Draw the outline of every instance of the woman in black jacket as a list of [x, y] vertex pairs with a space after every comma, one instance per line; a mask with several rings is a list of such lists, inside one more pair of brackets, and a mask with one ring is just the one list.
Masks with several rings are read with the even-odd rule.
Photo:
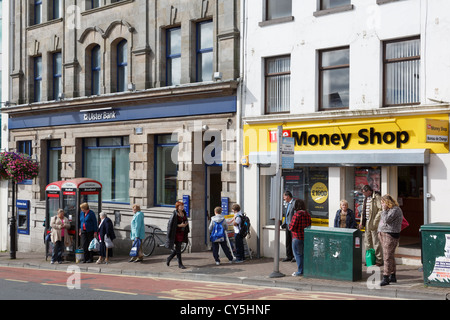
[[[99, 214], [101, 221], [97, 231], [99, 239], [100, 247], [99, 252], [100, 256], [96, 263], [98, 264], [103, 263], [109, 264], [108, 256], [108, 252], [109, 248], [106, 245], [106, 241], [112, 241], [116, 238], [113, 225], [111, 219], [107, 217], [106, 213], [102, 212]], [[108, 236], [109, 240], [106, 239]]]
[[182, 263], [181, 253], [181, 249], [182, 243], [187, 243], [188, 241], [189, 225], [187, 219], [186, 213], [184, 210], [184, 203], [178, 200], [175, 205], [175, 209], [168, 223], [167, 232], [167, 237], [165, 247], [172, 250], [171, 254], [169, 256], [166, 261], [167, 266], [169, 266], [172, 259], [176, 254], [179, 268], [184, 269], [186, 268]]

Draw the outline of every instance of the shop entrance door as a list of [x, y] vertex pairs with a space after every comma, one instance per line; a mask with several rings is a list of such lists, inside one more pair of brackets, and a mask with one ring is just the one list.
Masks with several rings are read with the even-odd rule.
[[400, 239], [400, 246], [420, 246], [420, 234], [419, 232], [420, 226], [424, 224], [424, 206], [423, 183], [423, 166], [400, 166], [398, 169], [398, 201], [401, 209], [410, 226], [403, 230]]

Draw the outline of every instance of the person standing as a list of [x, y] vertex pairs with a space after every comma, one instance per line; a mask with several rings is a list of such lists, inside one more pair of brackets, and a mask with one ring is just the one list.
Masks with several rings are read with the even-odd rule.
[[177, 201], [175, 205], [175, 209], [168, 223], [167, 232], [167, 236], [166, 240], [165, 247], [172, 250], [171, 254], [169, 256], [166, 260], [166, 265], [169, 266], [171, 261], [176, 254], [178, 263], [179, 268], [186, 269], [182, 262], [181, 251], [181, 247], [183, 243], [188, 243], [189, 223], [188, 224], [186, 213], [184, 209], [184, 203], [181, 201]]
[[297, 271], [292, 274], [292, 276], [299, 276], [303, 275], [303, 268], [304, 246], [304, 229], [311, 225], [311, 218], [310, 214], [306, 210], [306, 205], [304, 201], [300, 199], [296, 199], [294, 205], [294, 209], [295, 213], [292, 218], [288, 228], [292, 233], [292, 250], [296, 260], [297, 264]]
[[107, 217], [106, 213], [102, 212], [99, 215], [101, 220], [100, 224], [98, 228], [98, 235], [100, 246], [99, 252], [100, 256], [96, 263], [98, 264], [103, 263], [109, 264], [108, 253], [109, 248], [106, 246], [107, 236], [111, 242], [116, 238], [114, 231], [113, 224], [110, 218]]
[[58, 208], [57, 215], [52, 217], [50, 223], [52, 228], [51, 235], [51, 240], [53, 244], [53, 250], [52, 255], [51, 264], [58, 262], [60, 265], [62, 262], [62, 255], [65, 247], [69, 247], [71, 245], [71, 241], [70, 236], [68, 232], [71, 226], [69, 221], [64, 215], [64, 210]]
[[292, 234], [288, 227], [295, 212], [294, 209], [294, 203], [295, 201], [290, 191], [285, 191], [283, 195], [283, 199], [286, 204], [286, 208], [283, 217], [282, 226], [285, 230], [285, 238], [286, 254], [286, 258], [282, 260], [283, 262], [294, 261], [294, 257], [292, 249]]
[[388, 194], [386, 194], [381, 199], [381, 203], [382, 209], [380, 222], [378, 228], [378, 234], [383, 250], [384, 262], [383, 279], [379, 286], [384, 286], [393, 282], [397, 282], [396, 277], [395, 248], [398, 246], [403, 218], [403, 214], [397, 202]]
[[228, 229], [228, 225], [222, 213], [222, 208], [217, 206], [214, 210], [215, 216], [211, 217], [211, 222], [209, 226], [209, 231], [212, 232], [216, 225], [220, 225], [223, 231], [224, 237], [223, 239], [217, 239], [216, 241], [212, 241], [212, 247], [213, 255], [216, 265], [220, 265], [219, 250], [219, 245], [221, 246], [224, 253], [228, 259], [230, 263], [233, 261], [233, 256], [228, 245], [228, 236], [226, 230]]
[[97, 219], [94, 212], [90, 209], [88, 203], [85, 202], [80, 205], [81, 212], [80, 215], [80, 223], [79, 234], [81, 237], [81, 241], [84, 253], [84, 259], [83, 263], [93, 263], [93, 252], [88, 250], [90, 242], [97, 236], [97, 231], [96, 233], [98, 227], [97, 223]]
[[374, 192], [372, 188], [368, 185], [364, 185], [363, 190], [362, 189], [364, 197], [363, 209], [362, 213], [361, 222], [359, 226], [360, 229], [365, 228], [365, 244], [366, 250], [371, 248], [375, 250], [376, 261], [376, 265], [379, 266], [383, 265], [383, 254], [381, 245], [377, 234], [378, 230], [378, 226], [380, 221], [382, 208], [381, 207], [381, 198], [379, 194]]
[[355, 216], [354, 212], [350, 209], [348, 207], [348, 201], [344, 199], [340, 201], [340, 208], [336, 213], [335, 219], [334, 222], [334, 227], [337, 228], [349, 228], [356, 229], [357, 227]]
[[144, 215], [141, 211], [140, 205], [134, 204], [132, 208], [134, 215], [131, 222], [131, 228], [130, 237], [133, 242], [133, 244], [135, 240], [140, 239], [141, 240], [141, 244], [139, 247], [138, 251], [138, 255], [137, 257], [133, 257], [128, 261], [131, 262], [142, 262], [144, 257], [142, 249], [142, 242], [145, 238], [145, 234]]
[[242, 221], [242, 216], [241, 209], [239, 204], [233, 204], [232, 209], [233, 214], [234, 212], [234, 217], [232, 221], [234, 228], [235, 239], [236, 253], [236, 258], [235, 262], [240, 263], [244, 261], [245, 260], [244, 245], [244, 238], [240, 233]]

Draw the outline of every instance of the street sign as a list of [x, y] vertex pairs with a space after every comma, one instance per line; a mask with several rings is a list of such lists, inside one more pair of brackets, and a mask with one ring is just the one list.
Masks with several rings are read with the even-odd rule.
[[282, 165], [282, 169], [294, 169], [294, 138], [292, 137], [282, 137], [281, 149]]

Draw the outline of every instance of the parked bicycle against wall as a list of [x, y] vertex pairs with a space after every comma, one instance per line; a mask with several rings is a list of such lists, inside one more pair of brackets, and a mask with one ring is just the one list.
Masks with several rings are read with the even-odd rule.
[[[147, 257], [151, 255], [154, 251], [156, 247], [164, 247], [166, 241], [167, 233], [158, 227], [154, 225], [146, 225], [146, 227], [150, 229], [149, 234], [144, 240], [142, 244], [142, 248], [144, 256]], [[188, 247], [189, 243], [183, 243], [181, 249], [182, 254], [186, 249]]]

